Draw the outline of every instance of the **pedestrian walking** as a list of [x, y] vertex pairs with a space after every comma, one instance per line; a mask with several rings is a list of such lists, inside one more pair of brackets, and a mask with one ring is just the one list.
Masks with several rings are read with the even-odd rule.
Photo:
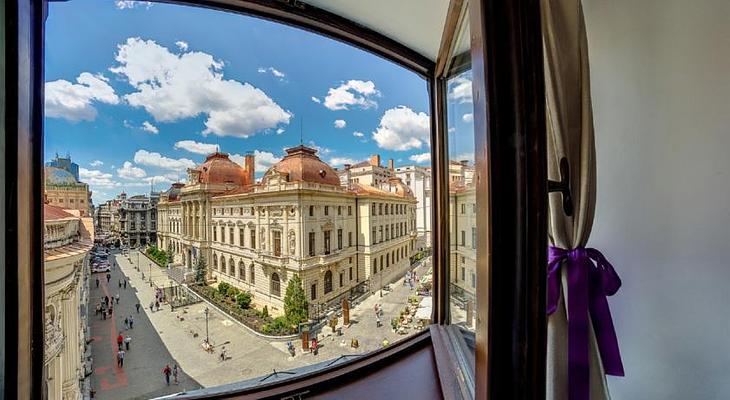
[[122, 286], [122, 280], [120, 280], [122, 279], [118, 280], [118, 287], [121, 288]]
[[95, 310], [95, 315], [99, 315], [101, 312], [101, 304], [97, 304]]
[[128, 329], [128, 323], [129, 325], [128, 318], [125, 318], [124, 321], [125, 330]]
[[116, 295], [116, 303], [119, 304], [120, 296], [118, 292]]
[[311, 343], [312, 351], [315, 356], [318, 355], [318, 342], [316, 338], [316, 337], [312, 339]]
[[170, 381], [170, 376], [172, 372], [170, 367], [168, 363], [163, 369], [162, 372], [164, 375], [165, 377], [166, 383], [169, 387]]
[[97, 288], [99, 288], [99, 282], [100, 284], [98, 277], [95, 279], [96, 287]]
[[131, 314], [128, 318], [129, 318], [129, 328], [132, 329], [133, 329], [134, 320]]
[[226, 359], [226, 350], [225, 346], [222, 346], [222, 349], [220, 354], [220, 358], [221, 362], [225, 361]]
[[179, 370], [177, 363], [174, 363], [173, 369], [172, 372], [174, 380], [174, 384], [179, 384], [178, 378]]
[[157, 301], [156, 300], [155, 305], [156, 311], [159, 311], [159, 302]]
[[105, 320], [106, 320], [107, 316], [107, 311], [108, 310], [104, 309], [102, 311], [102, 319]]
[[135, 305], [136, 309], [136, 312], [139, 313], [140, 308], [140, 304], [138, 301]]
[[153, 311], [154, 313], [154, 307], [153, 309], [154, 305], [154, 302], [151, 302], [149, 307], [152, 313]]
[[109, 284], [111, 277], [110, 273], [107, 273], [106, 275], [107, 281]]
[[127, 285], [127, 280], [125, 279], [124, 278], [123, 283], [124, 288], [126, 291]]
[[122, 335], [121, 330], [117, 338], [118, 350], [122, 350], [122, 349], [124, 338]]
[[111, 316], [113, 312], [113, 304], [112, 302], [109, 306], [108, 312], [109, 316]]
[[117, 354], [118, 367], [123, 368], [125, 352], [121, 347]]
[[108, 296], [104, 296], [104, 301], [107, 306], [109, 305], [109, 298]]
[[131, 342], [131, 337], [128, 335], [127, 334], [124, 341], [126, 350], [129, 351]]

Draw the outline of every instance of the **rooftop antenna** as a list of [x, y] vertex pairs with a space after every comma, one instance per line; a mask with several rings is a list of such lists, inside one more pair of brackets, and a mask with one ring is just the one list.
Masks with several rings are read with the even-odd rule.
[[303, 122], [304, 118], [302, 115], [302, 118], [300, 120], [300, 146], [303, 146]]

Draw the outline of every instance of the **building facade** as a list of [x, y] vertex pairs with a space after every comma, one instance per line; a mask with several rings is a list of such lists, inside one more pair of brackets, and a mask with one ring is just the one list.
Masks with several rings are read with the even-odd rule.
[[369, 160], [363, 161], [352, 165], [346, 164], [343, 170], [338, 171], [340, 182], [343, 186], [349, 183], [356, 183], [362, 185], [367, 185], [377, 187], [388, 182], [388, 179], [394, 176], [394, 164], [392, 159], [389, 160], [388, 167], [381, 166], [381, 156], [376, 154], [371, 156]]
[[452, 300], [456, 299], [465, 310], [469, 301], [473, 307], [476, 297], [476, 247], [477, 243], [476, 192], [474, 185], [452, 184], [450, 188], [449, 204], [450, 240], [450, 271], [449, 275]]
[[55, 158], [45, 164], [48, 167], [52, 167], [65, 170], [73, 175], [76, 181], [80, 181], [79, 170], [79, 165], [73, 162], [72, 161], [69, 154], [66, 155], [66, 157], [59, 157], [56, 152]]
[[121, 193], [118, 197], [119, 205], [117, 209], [117, 214], [111, 218], [118, 217], [119, 229], [118, 235], [123, 246], [135, 247], [150, 244], [155, 244], [157, 241], [157, 205], [159, 201], [159, 193], [152, 192], [149, 196], [145, 195], [136, 195], [129, 197], [125, 193]]
[[416, 223], [418, 235], [417, 250], [425, 250], [431, 248], [431, 226], [432, 212], [431, 205], [432, 201], [431, 192], [431, 168], [412, 165], [395, 168], [395, 176], [408, 186], [418, 201], [416, 209]]
[[66, 210], [46, 203], [44, 207], [44, 257], [45, 305], [44, 364], [46, 371], [46, 389], [49, 399], [82, 399], [84, 381], [89, 368], [86, 363], [87, 312], [89, 275], [87, 255], [93, 244], [93, 220], [88, 217], [80, 217], [78, 210]]
[[[188, 265], [194, 265], [193, 259], [201, 254], [205, 257], [210, 278], [226, 282], [253, 294], [255, 303], [269, 306], [273, 313], [283, 312], [283, 299], [289, 279], [296, 273], [300, 276], [313, 312], [337, 305], [342, 297], [371, 291], [400, 277], [410, 265], [410, 259], [415, 247], [415, 199], [409, 189], [396, 178], [391, 178], [382, 183], [380, 188], [360, 184], [342, 185], [336, 171], [316, 156], [316, 150], [303, 146], [287, 149], [287, 155], [266, 172], [259, 183], [255, 183], [252, 175], [239, 184], [209, 181], [203, 186], [193, 173], [185, 187], [171, 187], [172, 195], [162, 199], [159, 208], [160, 221], [159, 246], [172, 250], [176, 258]], [[247, 168], [236, 165], [225, 156], [218, 153], [210, 156], [198, 170], [204, 169], [212, 157], [221, 157], [228, 163], [219, 167], [232, 170], [225, 175], [248, 175]], [[253, 156], [245, 161], [253, 170]], [[186, 204], [187, 199], [195, 198], [198, 203]], [[208, 170], [216, 173], [214, 165], [207, 165]], [[190, 224], [195, 228], [186, 230]]]
[[79, 182], [72, 173], [67, 170], [51, 166], [44, 167], [45, 183], [45, 197], [47, 202], [52, 205], [65, 209], [69, 209], [78, 210], [82, 216], [93, 216], [93, 207], [91, 199], [92, 193], [86, 183]]

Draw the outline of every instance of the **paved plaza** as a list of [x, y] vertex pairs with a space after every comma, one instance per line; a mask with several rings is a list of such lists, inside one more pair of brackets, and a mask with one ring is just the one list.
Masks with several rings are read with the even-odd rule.
[[[92, 339], [91, 347], [94, 369], [91, 378], [91, 383], [97, 399], [145, 399], [202, 387], [197, 382], [189, 377], [183, 369], [179, 377], [179, 385], [166, 385], [162, 370], [168, 362], [172, 366], [175, 361], [145, 312], [137, 313], [135, 307], [140, 282], [129, 282], [126, 289], [118, 287], [118, 281], [124, 277], [117, 267], [110, 272], [111, 278], [107, 284], [106, 273], [94, 273], [91, 278], [90, 311], [90, 328]], [[120, 296], [119, 304], [114, 304], [113, 314], [105, 320], [94, 312], [96, 303], [104, 296], [114, 297], [118, 292]], [[126, 353], [123, 369], [117, 366], [117, 346], [116, 339], [120, 331], [124, 336], [128, 335], [132, 338], [130, 349]], [[126, 330], [123, 320], [131, 315], [134, 320], [133, 329]], [[94, 282], [99, 279], [99, 288]]]
[[[119, 268], [113, 271], [110, 285], [103, 284], [93, 295], [92, 299], [98, 300], [102, 293], [121, 294], [120, 311], [113, 320], [100, 321], [98, 316], [92, 325], [92, 334], [98, 336], [92, 349], [97, 367], [92, 380], [99, 399], [112, 399], [150, 397], [200, 387], [209, 387], [264, 376], [275, 370], [281, 371], [321, 362], [349, 354], [361, 354], [381, 347], [384, 338], [392, 343], [406, 337], [392, 332], [389, 321], [401, 311], [414, 291], [403, 285], [402, 278], [391, 285], [393, 291], [373, 294], [351, 309], [351, 326], [343, 327], [341, 336], [335, 336], [327, 326], [318, 335], [321, 346], [317, 355], [301, 352], [301, 340], [293, 340], [297, 350], [293, 358], [286, 349], [286, 341], [266, 339], [256, 335], [205, 302], [198, 303], [171, 311], [169, 305], [161, 306], [160, 311], [150, 311], [149, 304], [154, 301], [155, 289], [149, 282], [151, 273], [152, 282], [159, 287], [171, 285], [166, 272], [141, 254], [133, 252], [129, 255], [113, 254]], [[123, 330], [124, 315], [132, 313], [135, 323], [132, 347], [123, 371], [116, 368], [114, 339], [119, 329]], [[161, 370], [167, 362], [176, 361], [185, 374], [180, 385], [166, 387]], [[205, 309], [208, 308], [208, 335], [216, 350], [212, 353], [206, 352], [201, 345], [206, 335]], [[382, 327], [377, 327], [373, 306], [380, 303], [383, 311]], [[117, 287], [119, 276], [127, 277], [129, 285], [126, 291]], [[360, 346], [356, 349], [349, 347], [352, 338], [357, 338]], [[218, 354], [225, 345], [227, 358], [222, 362]], [[143, 306], [137, 315], [134, 307], [137, 297]], [[425, 266], [416, 268], [420, 277], [425, 271]], [[144, 357], [134, 358], [140, 352], [145, 352]]]

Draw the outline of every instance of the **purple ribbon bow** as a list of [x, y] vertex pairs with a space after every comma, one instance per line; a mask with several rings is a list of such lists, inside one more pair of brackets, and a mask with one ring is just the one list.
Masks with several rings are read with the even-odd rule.
[[624, 376], [624, 372], [617, 339], [606, 297], [615, 294], [621, 286], [621, 281], [614, 269], [601, 252], [593, 248], [580, 247], [572, 250], [567, 250], [551, 246], [549, 249], [547, 314], [551, 314], [556, 311], [560, 295], [561, 281], [560, 268], [565, 260], [568, 288], [567, 304], [568, 320], [569, 400], [589, 400], [589, 332], [588, 319], [590, 315], [604, 369], [607, 375]]

